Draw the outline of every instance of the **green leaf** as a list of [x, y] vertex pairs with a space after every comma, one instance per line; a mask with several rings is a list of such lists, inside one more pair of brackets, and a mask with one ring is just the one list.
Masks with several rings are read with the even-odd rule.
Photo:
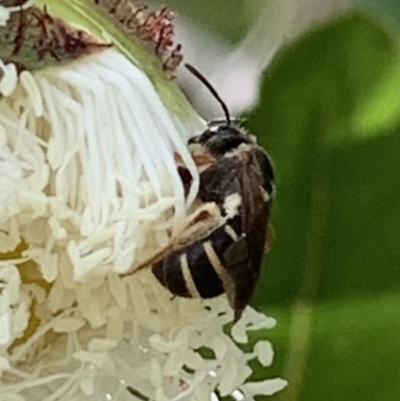
[[[288, 346], [288, 336], [290, 313], [282, 309], [272, 310], [268, 308], [266, 312], [278, 318], [278, 327], [268, 333], [259, 333], [259, 337], [265, 338], [267, 334], [273, 344], [276, 354], [273, 367], [263, 368], [259, 365], [253, 364], [256, 369], [253, 378], [258, 379], [280, 375], [289, 380], [289, 386], [279, 394], [264, 399], [271, 401], [301, 400], [306, 401], [377, 401], [391, 401], [400, 399], [400, 384], [398, 377], [400, 370], [400, 322], [399, 318], [400, 298], [398, 294], [371, 298], [363, 297], [344, 300], [316, 306], [313, 312], [313, 323], [311, 327], [309, 347], [304, 367], [300, 370], [301, 360], [297, 359], [289, 372], [288, 360], [292, 354], [303, 357], [302, 340]], [[297, 333], [301, 340], [303, 333]]]
[[[258, 300], [292, 302], [297, 297], [298, 283], [302, 280], [308, 252], [316, 246], [309, 241], [319, 242], [321, 264], [329, 263], [333, 272], [338, 269], [340, 273], [350, 264], [355, 268], [354, 262], [375, 266], [382, 260], [383, 248], [368, 253], [369, 258], [362, 258], [359, 251], [366, 248], [366, 238], [371, 242], [373, 250], [376, 246], [373, 233], [390, 233], [384, 249], [395, 249], [399, 234], [392, 229], [400, 217], [396, 207], [399, 194], [398, 170], [394, 168], [397, 159], [398, 137], [392, 128], [377, 131], [375, 137], [354, 135], [352, 123], [360, 105], [355, 101], [343, 107], [339, 98], [329, 95], [344, 89], [343, 99], [363, 98], [363, 91], [374, 85], [378, 88], [377, 71], [382, 70], [387, 60], [397, 59], [397, 46], [375, 23], [359, 15], [352, 15], [341, 19], [309, 34], [286, 50], [272, 67], [265, 80], [261, 105], [250, 117], [251, 131], [259, 135], [261, 141], [275, 161], [277, 173], [277, 196], [273, 212], [273, 220], [277, 238], [269, 258], [264, 280], [271, 282], [268, 294]], [[386, 38], [387, 46], [394, 54], [385, 58], [367, 49], [376, 47], [375, 40], [366, 42], [362, 38], [363, 48], [354, 41], [352, 53], [347, 37], [357, 37], [364, 31], [363, 37]], [[356, 59], [365, 52], [373, 60], [365, 59], [364, 68], [339, 75], [337, 71], [339, 65], [343, 71], [352, 70], [352, 60], [342, 56], [351, 53]], [[385, 260], [394, 260], [395, 254], [385, 255]], [[332, 64], [325, 61], [316, 62], [328, 58], [337, 62]], [[400, 72], [400, 60], [396, 66]], [[374, 278], [369, 281], [378, 285]], [[389, 278], [393, 284], [393, 274]], [[382, 220], [376, 220], [382, 214]]]
[[356, 0], [356, 4], [370, 9], [374, 14], [378, 14], [386, 23], [393, 24], [393, 27], [398, 30], [400, 29], [400, 2], [397, 0]]
[[[281, 53], [268, 72], [269, 78], [266, 82], [268, 116], [268, 120], [272, 122], [276, 111], [284, 107], [288, 109], [286, 113], [296, 120], [297, 124], [305, 125], [309, 110], [318, 107], [323, 107], [330, 124], [326, 129], [329, 140], [337, 141], [360, 139], [377, 134], [396, 125], [400, 117], [400, 57], [398, 44], [377, 22], [358, 13], [337, 20], [316, 31], [311, 32]], [[299, 138], [297, 127], [290, 121], [280, 122], [285, 137], [295, 146], [294, 138]]]
[[400, 324], [399, 315], [400, 297], [396, 295], [385, 295], [366, 298], [354, 298], [320, 307], [316, 310], [312, 334], [312, 343], [303, 392], [302, 399], [307, 400], [325, 399], [323, 401], [337, 401], [369, 400], [390, 401], [400, 399], [400, 384], [398, 377], [400, 370]]
[[[266, 263], [254, 303], [267, 313], [278, 318], [278, 328], [269, 335], [277, 350], [277, 365], [266, 374], [278, 374], [289, 381], [289, 387], [271, 399], [283, 401], [358, 400], [362, 401], [395, 400], [400, 391], [398, 379], [400, 348], [398, 312], [400, 281], [400, 177], [399, 160], [400, 138], [400, 91], [396, 79], [400, 71], [399, 44], [376, 22], [361, 14], [352, 14], [341, 18], [309, 33], [281, 53], [268, 72], [263, 86], [261, 104], [250, 117], [251, 132], [256, 133], [275, 161], [277, 176], [277, 192], [272, 219], [276, 234], [276, 241]], [[256, 364], [255, 378], [266, 373]]]

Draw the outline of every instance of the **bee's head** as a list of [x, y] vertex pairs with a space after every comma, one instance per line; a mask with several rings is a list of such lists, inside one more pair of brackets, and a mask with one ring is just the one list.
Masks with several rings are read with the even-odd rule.
[[255, 142], [252, 137], [230, 123], [232, 122], [227, 106], [210, 83], [207, 80], [196, 68], [188, 64], [185, 64], [186, 68], [198, 78], [210, 91], [221, 106], [224, 112], [225, 120], [216, 120], [209, 123], [209, 128], [204, 133], [189, 140], [189, 145], [194, 144], [199, 144], [206, 148], [215, 157], [223, 156], [228, 152], [235, 150], [242, 144], [254, 144]]
[[225, 155], [226, 153], [234, 150], [242, 144], [250, 144], [254, 143], [250, 136], [231, 125], [229, 125], [225, 122], [211, 122], [208, 129], [204, 133], [189, 140], [189, 144], [200, 144], [209, 150], [212, 155], [216, 157]]

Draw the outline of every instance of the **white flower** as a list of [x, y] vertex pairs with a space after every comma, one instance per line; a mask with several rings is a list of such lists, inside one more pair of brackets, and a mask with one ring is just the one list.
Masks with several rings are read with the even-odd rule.
[[[252, 399], [254, 394], [273, 393], [286, 385], [284, 381], [269, 381], [243, 386], [251, 371], [247, 364], [249, 359], [258, 358], [265, 367], [272, 362], [272, 349], [268, 341], [259, 342], [251, 353], [243, 353], [223, 329], [234, 317], [224, 297], [206, 301], [175, 298], [147, 271], [122, 279], [121, 275], [135, 263], [139, 263], [167, 244], [172, 232], [177, 229], [195, 198], [199, 182], [198, 172], [186, 145], [188, 138], [200, 134], [206, 125], [202, 119], [179, 117], [166, 107], [146, 74], [113, 48], [60, 67], [49, 68], [33, 73], [25, 71], [18, 76], [13, 65], [0, 63], [3, 72], [0, 87], [0, 257], [0, 401], [111, 400], [208, 400], [217, 389], [221, 395], [235, 394]], [[246, 342], [246, 331], [272, 327], [275, 321], [248, 308], [242, 319], [232, 330], [232, 337], [239, 342]], [[177, 158], [185, 164], [194, 178], [187, 198], [176, 165]], [[206, 358], [203, 353], [206, 348], [212, 355]]]

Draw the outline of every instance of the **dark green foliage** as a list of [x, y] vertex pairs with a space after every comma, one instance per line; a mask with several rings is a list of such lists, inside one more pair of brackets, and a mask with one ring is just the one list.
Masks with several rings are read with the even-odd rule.
[[274, 159], [276, 164], [278, 189], [273, 215], [276, 238], [275, 245], [265, 264], [263, 283], [258, 289], [254, 304], [273, 316], [275, 310], [282, 328], [274, 330], [271, 338], [277, 349], [277, 365], [273, 370], [290, 381], [289, 388], [271, 400], [334, 401], [338, 400], [389, 401], [399, 398], [400, 348], [399, 312], [400, 264], [400, 64], [397, 43], [377, 22], [361, 14], [352, 14], [330, 23], [308, 34], [281, 52], [265, 76], [260, 105], [249, 118], [251, 131], [257, 134]]

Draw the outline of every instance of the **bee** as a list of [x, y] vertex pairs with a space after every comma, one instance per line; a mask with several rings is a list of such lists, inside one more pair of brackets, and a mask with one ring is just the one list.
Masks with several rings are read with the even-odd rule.
[[[176, 296], [191, 298], [212, 298], [225, 293], [234, 313], [235, 321], [240, 318], [244, 309], [249, 303], [259, 277], [265, 247], [272, 239], [272, 231], [268, 224], [272, 202], [274, 173], [272, 163], [265, 150], [256, 143], [256, 138], [232, 123], [228, 109], [213, 87], [193, 66], [186, 64], [186, 68], [204, 83], [220, 104], [225, 114], [225, 120], [210, 121], [206, 131], [199, 135], [190, 139], [188, 145], [194, 159], [201, 162], [200, 179], [198, 198], [201, 204], [187, 219], [182, 228], [171, 240], [169, 245], [152, 258], [133, 269], [129, 274], [150, 266], [153, 273], [160, 283]], [[187, 186], [190, 179], [187, 171], [181, 170], [181, 175], [185, 180]]]

